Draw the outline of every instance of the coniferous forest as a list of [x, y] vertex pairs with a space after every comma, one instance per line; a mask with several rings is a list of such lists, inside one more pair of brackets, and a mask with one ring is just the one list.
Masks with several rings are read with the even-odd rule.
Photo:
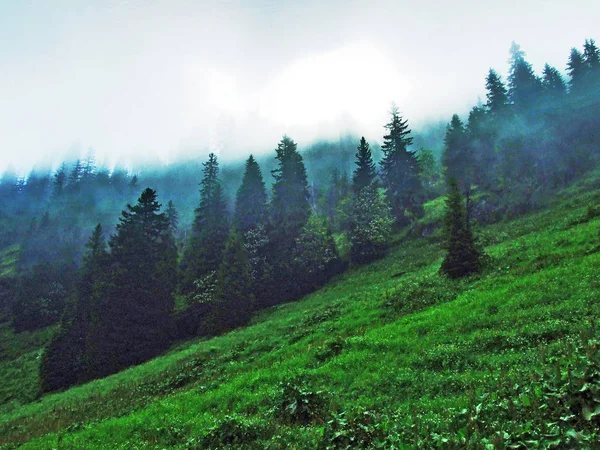
[[[449, 341], [428, 349], [427, 315], [411, 323], [411, 315], [448, 302], [467, 302], [461, 294], [486, 283], [491, 292], [509, 284], [500, 278], [559, 268], [563, 247], [588, 245], [581, 255], [595, 255], [599, 246], [582, 235], [556, 239], [549, 254], [519, 265], [516, 254], [528, 255], [540, 244], [517, 241], [502, 254], [496, 246], [526, 234], [513, 229], [530, 227], [532, 235], [563, 226], [543, 215], [572, 201], [566, 208], [586, 207], [584, 217], [570, 227], [584, 225], [598, 216], [598, 173], [600, 161], [600, 50], [591, 38], [565, 56], [566, 76], [555, 66], [533, 67], [520, 45], [511, 43], [507, 75], [492, 69], [481, 82], [487, 95], [465, 115], [449, 116], [443, 141], [426, 148], [428, 128], [411, 131], [411, 118], [403, 116], [402, 105], [391, 104], [379, 141], [368, 142], [358, 129], [334, 142], [299, 143], [286, 134], [267, 152], [224, 164], [215, 153], [162, 167], [102, 167], [92, 151], [53, 167], [35, 166], [25, 178], [8, 168], [0, 178], [0, 316], [5, 337], [41, 336], [32, 378], [38, 380], [27, 395], [6, 386], [1, 396], [0, 448], [10, 448], [56, 432], [58, 448], [86, 448], [84, 439], [61, 445], [64, 436], [93, 426], [56, 405], [56, 420], [38, 434], [21, 406], [94, 381], [153, 360], [166, 361], [191, 340], [199, 346], [256, 328], [272, 313], [284, 323], [282, 308], [298, 308], [299, 323], [280, 332], [317, 351], [299, 372], [284, 367], [285, 379], [272, 378], [274, 392], [239, 410], [223, 392], [204, 406], [230, 401], [231, 411], [193, 437], [190, 424], [164, 424], [166, 436], [151, 437], [142, 425], [131, 439], [151, 448], [261, 448], [268, 440], [276, 448], [457, 448], [597, 448], [600, 407], [597, 338], [561, 327], [570, 297], [561, 298], [561, 306], [545, 312], [557, 329], [487, 339], [484, 324], [477, 341], [502, 355], [488, 367], [458, 344], [445, 354]], [[343, 365], [331, 367], [333, 383], [317, 368], [353, 357], [385, 362], [367, 341], [368, 323], [396, 324], [399, 319], [412, 337], [395, 341], [393, 353], [409, 355], [409, 344], [419, 349], [410, 375], [389, 367], [385, 378], [372, 383], [414, 399], [395, 411], [379, 409], [368, 386], [343, 378]], [[192, 359], [193, 350], [157, 379], [136, 378], [135, 385], [146, 397], [136, 405], [147, 408], [148, 398], [174, 396], [189, 384], [199, 397], [228, 381], [217, 373], [217, 365], [251, 363], [256, 356], [244, 353], [246, 334], [225, 358], [221, 340]], [[361, 326], [326, 328], [330, 321], [372, 297], [351, 292], [344, 303], [322, 300], [349, 280], [360, 281], [388, 269], [376, 304], [385, 311], [361, 309], [347, 317], [365, 316]], [[452, 391], [441, 408], [452, 413], [452, 420], [426, 414], [435, 394], [409, 385], [418, 372], [440, 381], [435, 390]], [[519, 380], [510, 352], [520, 352], [528, 359], [544, 345], [548, 364]], [[597, 302], [597, 267], [593, 264], [591, 287], [582, 289], [585, 333], [593, 333]], [[500, 306], [483, 297], [481, 317], [511, 321]], [[285, 341], [266, 342], [264, 351], [274, 354], [255, 369], [274, 366]], [[560, 289], [561, 275], [554, 281], [530, 280], [550, 297]], [[114, 412], [88, 413], [98, 422], [132, 413], [119, 403]], [[322, 386], [341, 386], [350, 393], [338, 404]], [[249, 375], [229, 389], [263, 390]], [[327, 339], [311, 341], [301, 328], [322, 330]], [[381, 330], [375, 348], [391, 345]], [[468, 369], [478, 372], [477, 382], [466, 382]], [[0, 356], [8, 362], [12, 356], [7, 343]], [[267, 409], [267, 423], [251, 417]], [[302, 305], [306, 301], [321, 301], [312, 311]], [[569, 350], [557, 350], [562, 338]], [[120, 396], [131, 395], [120, 383]]]

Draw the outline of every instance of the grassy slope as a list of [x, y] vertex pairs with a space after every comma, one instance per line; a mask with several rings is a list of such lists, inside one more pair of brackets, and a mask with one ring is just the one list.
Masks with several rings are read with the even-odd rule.
[[480, 233], [492, 260], [484, 276], [457, 282], [441, 279], [437, 273], [442, 255], [437, 243], [419, 239], [396, 246], [385, 259], [348, 273], [303, 300], [262, 313], [249, 327], [209, 340], [185, 343], [164, 356], [115, 375], [18, 407], [0, 407], [0, 445], [25, 443], [24, 448], [177, 448], [198, 445], [211, 429], [221, 430], [225, 416], [236, 416], [257, 439], [253, 446], [315, 448], [324, 429], [319, 421], [304, 428], [277, 420], [277, 408], [281, 403], [281, 383], [302, 373], [315, 390], [322, 390], [329, 409], [343, 411], [361, 406], [372, 410], [406, 412], [418, 409], [428, 411], [428, 420], [439, 427], [448, 408], [466, 406], [469, 389], [487, 386], [501, 367], [518, 379], [522, 368], [536, 363], [541, 347], [556, 347], [561, 340], [574, 334], [599, 312], [597, 268], [600, 264], [599, 219], [588, 213], [588, 205], [600, 203], [597, 175], [562, 193], [552, 208], [512, 221], [483, 228]]

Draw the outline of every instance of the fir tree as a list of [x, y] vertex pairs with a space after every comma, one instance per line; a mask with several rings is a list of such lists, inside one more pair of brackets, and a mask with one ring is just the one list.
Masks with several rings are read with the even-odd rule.
[[183, 274], [182, 287], [184, 292], [189, 293], [193, 291], [194, 281], [211, 272], [217, 271], [220, 265], [223, 251], [225, 246], [229, 229], [227, 211], [222, 188], [218, 178], [219, 167], [216, 155], [211, 153], [207, 162], [203, 163], [203, 179], [201, 184], [200, 201], [192, 227], [192, 233], [185, 252], [182, 267]]
[[218, 272], [218, 300], [215, 306], [214, 325], [219, 331], [244, 324], [249, 318], [254, 305], [252, 269], [251, 263], [243, 243], [242, 237], [234, 230], [229, 235], [223, 255], [223, 259]]
[[391, 120], [385, 127], [389, 134], [384, 136], [384, 142], [381, 148], [384, 155], [380, 163], [381, 177], [392, 213], [398, 224], [402, 225], [422, 215], [422, 188], [420, 180], [418, 162], [413, 152], [408, 151], [408, 147], [412, 144], [413, 138], [409, 136], [411, 131], [408, 127], [408, 121], [402, 118], [396, 105], [392, 105]]
[[365, 187], [366, 187], [372, 184], [376, 176], [376, 169], [368, 143], [363, 136], [357, 150], [355, 163], [356, 167], [353, 173], [352, 186], [354, 192], [358, 193]]
[[440, 271], [451, 278], [459, 278], [480, 272], [482, 268], [482, 253], [476, 244], [471, 228], [468, 217], [459, 188], [459, 183], [454, 179], [449, 180], [449, 190], [446, 202], [446, 213], [444, 223], [444, 240], [443, 247], [448, 251], [441, 265]]
[[272, 188], [271, 215], [272, 232], [274, 245], [279, 249], [281, 255], [289, 255], [294, 246], [295, 240], [299, 234], [301, 229], [307, 221], [310, 214], [310, 208], [307, 177], [306, 171], [302, 156], [298, 153], [296, 143], [290, 138], [284, 135], [276, 150], [276, 158], [279, 166], [271, 172], [275, 180]]
[[272, 197], [270, 207], [270, 228], [269, 232], [270, 248], [269, 262], [274, 271], [273, 276], [277, 281], [272, 284], [272, 290], [269, 299], [265, 299], [266, 304], [278, 302], [282, 300], [288, 300], [298, 295], [299, 289], [292, 262], [296, 239], [309, 218], [311, 210], [310, 206], [306, 171], [302, 156], [298, 153], [296, 143], [290, 138], [284, 135], [276, 150], [276, 158], [279, 166], [271, 172], [275, 180], [272, 189]]
[[487, 102], [485, 105], [487, 109], [492, 115], [502, 117], [506, 111], [508, 102], [508, 96], [506, 87], [502, 81], [501, 76], [496, 73], [493, 69], [490, 69], [487, 77], [486, 78], [486, 88], [487, 92], [486, 94]]
[[143, 191], [135, 206], [128, 205], [122, 213], [114, 235], [110, 239], [110, 283], [101, 299], [95, 303], [91, 313], [91, 327], [88, 337], [87, 357], [90, 363], [91, 376], [104, 376], [125, 367], [142, 362], [158, 354], [168, 346], [171, 336], [171, 315], [174, 306], [173, 291], [176, 280], [176, 268], [177, 254], [166, 215], [161, 212], [155, 191], [148, 188]]
[[510, 101], [515, 107], [518, 112], [527, 113], [532, 109], [540, 98], [542, 90], [541, 80], [536, 76], [530, 63], [525, 60], [525, 52], [521, 50], [519, 45], [513, 42], [510, 51], [510, 71], [508, 79], [509, 83], [509, 91], [508, 93]]
[[562, 76], [558, 70], [550, 65], [546, 64], [543, 71], [542, 85], [547, 98], [551, 102], [557, 103], [563, 99], [567, 92], [567, 86]]
[[66, 164], [62, 163], [61, 165], [55, 173], [53, 179], [53, 192], [54, 196], [59, 197], [62, 195], [67, 182]]
[[444, 140], [444, 151], [442, 161], [445, 169], [446, 179], [456, 178], [461, 174], [463, 182], [461, 187], [461, 191], [467, 189], [471, 184], [473, 176], [473, 161], [467, 143], [467, 134], [462, 122], [457, 114], [454, 114], [451, 121], [446, 128], [446, 134]]
[[98, 224], [86, 245], [87, 251], [85, 255], [76, 294], [72, 297], [70, 306], [65, 310], [59, 328], [52, 338], [44, 352], [40, 368], [40, 375], [42, 391], [47, 392], [62, 389], [83, 381], [89, 378], [89, 362], [87, 358], [87, 335], [90, 330], [92, 305], [97, 301], [108, 255], [101, 225]]
[[169, 229], [174, 236], [177, 231], [179, 223], [179, 214], [172, 200], [169, 200], [165, 213], [169, 222]]
[[245, 169], [241, 184], [237, 192], [235, 207], [235, 211], [234, 222], [239, 231], [244, 234], [260, 225], [265, 225], [267, 217], [267, 195], [263, 178], [260, 168], [254, 157], [250, 155], [246, 162]]
[[586, 73], [584, 58], [581, 52], [575, 48], [572, 47], [567, 66], [567, 72], [570, 78], [569, 82], [570, 94], [577, 96], [582, 94], [585, 88], [584, 81], [585, 81]]

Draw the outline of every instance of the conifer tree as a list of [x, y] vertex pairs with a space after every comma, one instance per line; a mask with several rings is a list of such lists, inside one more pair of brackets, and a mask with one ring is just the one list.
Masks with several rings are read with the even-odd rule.
[[82, 179], [83, 175], [84, 168], [80, 160], [81, 159], [77, 159], [69, 175], [68, 181], [68, 185], [71, 189], [75, 189], [79, 184]]
[[289, 256], [298, 235], [310, 215], [310, 208], [307, 177], [306, 171], [302, 156], [297, 152], [297, 145], [289, 136], [284, 136], [276, 148], [276, 159], [279, 165], [272, 173], [275, 180], [272, 188], [271, 213], [272, 236], [275, 247], [279, 249], [279, 254]]
[[459, 278], [480, 272], [482, 268], [482, 253], [475, 242], [467, 214], [459, 188], [459, 183], [454, 179], [449, 180], [449, 190], [446, 202], [446, 213], [444, 223], [444, 239], [443, 248], [448, 251], [441, 265], [440, 271], [451, 278]]
[[487, 102], [485, 105], [487, 109], [493, 116], [502, 117], [507, 110], [508, 98], [507, 90], [505, 85], [502, 81], [501, 76], [497, 74], [495, 70], [490, 69], [487, 77], [486, 78], [486, 88], [487, 92], [486, 94]]
[[222, 188], [218, 176], [219, 169], [216, 155], [211, 153], [207, 161], [203, 165], [203, 179], [201, 185], [199, 206], [196, 210], [196, 215], [192, 227], [192, 235], [188, 242], [182, 265], [183, 276], [182, 285], [183, 292], [190, 293], [194, 287], [194, 281], [211, 272], [216, 272], [219, 268], [229, 229], [227, 211]]
[[409, 222], [411, 218], [417, 218], [422, 215], [422, 188], [420, 180], [418, 162], [414, 153], [407, 149], [412, 144], [413, 138], [409, 136], [411, 131], [408, 127], [408, 121], [400, 116], [397, 106], [393, 103], [391, 113], [391, 121], [384, 126], [388, 130], [388, 134], [384, 136], [384, 142], [381, 148], [384, 155], [380, 163], [381, 177], [391, 209], [393, 216], [398, 224], [403, 225]]
[[372, 184], [376, 176], [376, 169], [368, 143], [363, 136], [357, 150], [355, 163], [356, 167], [353, 173], [352, 186], [354, 193], [358, 193], [365, 187]]
[[241, 184], [237, 192], [235, 207], [235, 212], [234, 221], [235, 225], [243, 235], [260, 225], [265, 225], [267, 217], [267, 195], [263, 178], [262, 173], [258, 164], [251, 154], [246, 162], [245, 169]]
[[66, 164], [62, 163], [61, 165], [55, 173], [53, 179], [53, 194], [55, 197], [59, 197], [62, 195], [67, 182]]
[[272, 197], [270, 206], [269, 247], [269, 263], [273, 270], [273, 278], [271, 294], [263, 300], [268, 304], [291, 299], [298, 295], [299, 287], [292, 262], [296, 241], [308, 219], [311, 212], [306, 171], [302, 156], [298, 153], [296, 144], [289, 136], [284, 136], [276, 148], [276, 159], [279, 166], [271, 172], [275, 180], [272, 189]]
[[249, 318], [254, 305], [253, 287], [252, 266], [241, 237], [236, 230], [232, 230], [228, 238], [222, 261], [218, 273], [218, 299], [215, 307], [214, 324], [219, 331], [244, 324]]
[[555, 68], [547, 64], [546, 63], [543, 72], [542, 85], [547, 98], [549, 102], [557, 103], [562, 101], [567, 92], [567, 86], [560, 72]]
[[106, 375], [127, 366], [140, 363], [158, 354], [169, 345], [172, 331], [171, 315], [174, 305], [173, 292], [176, 280], [177, 253], [166, 214], [161, 213], [155, 190], [148, 188], [143, 191], [135, 206], [128, 205], [122, 213], [114, 235], [110, 239], [110, 282], [102, 298], [94, 304], [91, 314], [91, 325], [88, 339], [87, 356], [93, 377]]
[[454, 114], [446, 129], [446, 134], [444, 140], [444, 151], [442, 160], [445, 170], [446, 179], [456, 178], [461, 174], [463, 182], [459, 189], [464, 191], [471, 185], [473, 177], [473, 170], [474, 162], [472, 156], [469, 151], [466, 131], [462, 122], [457, 114]]
[[106, 246], [101, 225], [98, 223], [86, 245], [87, 251], [84, 257], [82, 270], [76, 293], [71, 299], [71, 303], [63, 315], [58, 329], [44, 351], [40, 368], [41, 387], [43, 392], [59, 390], [89, 379], [89, 362], [87, 358], [87, 336], [91, 323], [91, 313], [93, 305], [101, 291], [102, 280], [106, 267], [107, 257]]
[[510, 101], [519, 113], [529, 113], [541, 96], [542, 88], [540, 79], [536, 76], [530, 63], [525, 60], [525, 52], [521, 50], [519, 45], [513, 42], [510, 51], [510, 71], [508, 79], [509, 83], [509, 89], [508, 93]]
[[567, 72], [570, 78], [569, 82], [570, 94], [577, 96], [581, 95], [585, 87], [584, 82], [586, 75], [586, 69], [583, 54], [575, 48], [572, 48], [569, 58], [567, 68]]
[[169, 222], [169, 229], [174, 236], [177, 231], [179, 223], [179, 214], [172, 200], [169, 200], [165, 213]]

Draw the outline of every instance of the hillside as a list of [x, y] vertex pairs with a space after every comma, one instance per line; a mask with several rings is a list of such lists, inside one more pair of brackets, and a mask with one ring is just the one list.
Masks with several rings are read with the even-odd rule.
[[[588, 431], [597, 424], [598, 399], [597, 349], [579, 334], [589, 333], [600, 312], [598, 299], [600, 173], [596, 172], [559, 194], [548, 208], [518, 219], [488, 226], [478, 231], [490, 260], [484, 275], [454, 282], [437, 275], [442, 253], [435, 238], [400, 238], [385, 259], [350, 271], [300, 301], [273, 308], [257, 316], [249, 326], [216, 338], [181, 343], [168, 354], [104, 379], [32, 401], [31, 392], [18, 392], [33, 383], [35, 344], [43, 342], [48, 330], [16, 337], [3, 327], [3, 340], [19, 340], [20, 352], [2, 355], [3, 390], [0, 423], [0, 448], [38, 449], [65, 448], [238, 448], [335, 448], [379, 446], [392, 448], [480, 446], [487, 449], [522, 443], [530, 448], [546, 448], [562, 442], [563, 448], [594, 447], [598, 441]], [[439, 200], [427, 204], [425, 221], [432, 222], [439, 213]], [[25, 358], [28, 370], [16, 370]], [[575, 383], [579, 389], [566, 389], [564, 383]], [[560, 396], [569, 394], [570, 403]]]

